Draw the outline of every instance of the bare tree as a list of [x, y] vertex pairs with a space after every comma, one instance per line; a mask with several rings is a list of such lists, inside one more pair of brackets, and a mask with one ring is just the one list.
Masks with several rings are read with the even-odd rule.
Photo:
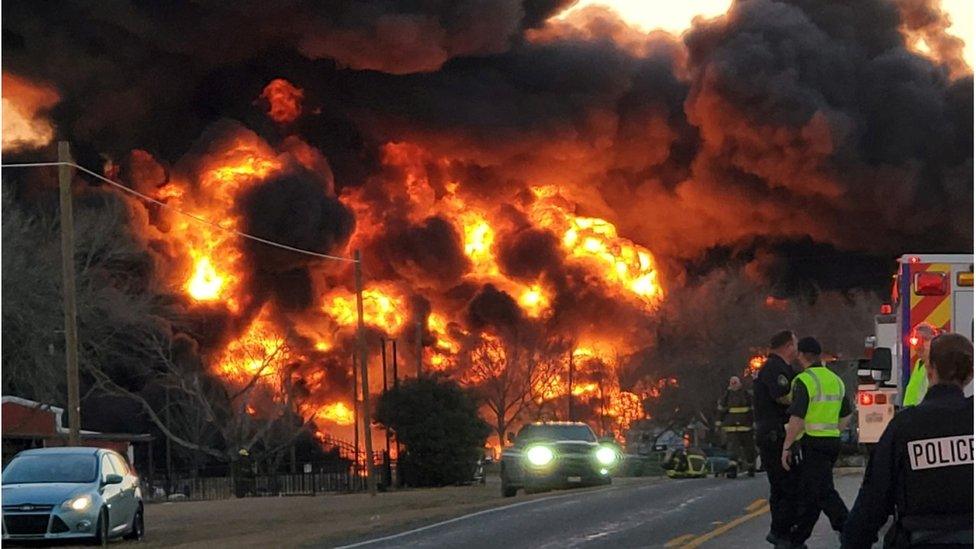
[[659, 396], [649, 399], [645, 406], [650, 415], [664, 423], [690, 421], [697, 417], [709, 425], [713, 423], [716, 402], [724, 390], [731, 375], [743, 375], [749, 359], [756, 351], [764, 349], [770, 336], [779, 329], [792, 329], [800, 335], [813, 335], [820, 339], [828, 353], [853, 358], [863, 349], [863, 337], [869, 333], [877, 300], [871, 295], [860, 293], [845, 294], [820, 292], [815, 302], [807, 299], [777, 299], [770, 296], [768, 289], [738, 271], [718, 271], [709, 276], [699, 284], [676, 289], [669, 295], [656, 316], [656, 335], [651, 360], [642, 373], [652, 381], [676, 379], [676, 386], [666, 385]]

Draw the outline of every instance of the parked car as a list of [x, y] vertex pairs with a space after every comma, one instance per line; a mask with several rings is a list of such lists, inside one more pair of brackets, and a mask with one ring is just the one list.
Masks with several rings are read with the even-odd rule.
[[145, 533], [143, 499], [139, 479], [121, 455], [111, 450], [79, 447], [28, 449], [14, 457], [2, 471], [2, 540], [53, 539], [88, 539], [98, 543], [120, 536], [130, 539], [142, 539]]
[[584, 423], [562, 422], [528, 424], [522, 428], [517, 436], [511, 436], [512, 446], [503, 450], [501, 464], [501, 489], [503, 497], [513, 497], [520, 488], [531, 493], [550, 489], [611, 483], [611, 474], [620, 459], [618, 447], [608, 443], [601, 444], [589, 426]]

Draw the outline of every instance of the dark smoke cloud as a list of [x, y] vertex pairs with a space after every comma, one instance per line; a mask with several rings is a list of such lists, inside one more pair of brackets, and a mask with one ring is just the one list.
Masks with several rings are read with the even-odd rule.
[[380, 273], [391, 277], [393, 273], [410, 282], [416, 287], [437, 288], [449, 287], [457, 283], [464, 274], [470, 270], [471, 265], [463, 250], [461, 238], [455, 229], [453, 224], [440, 216], [432, 216], [415, 225], [405, 224], [388, 228], [384, 233], [389, 236], [375, 243], [371, 248], [376, 261], [385, 261], [387, 268]]
[[[267, 180], [247, 191], [239, 198], [238, 204], [244, 220], [244, 231], [255, 236], [287, 245], [320, 253], [329, 253], [341, 248], [352, 232], [354, 220], [350, 211], [337, 199], [329, 194], [317, 178], [298, 172], [284, 175]], [[269, 268], [273, 265], [284, 270], [313, 261], [310, 257], [275, 248], [256, 241], [247, 241], [245, 247], [255, 264]]]
[[500, 266], [503, 272], [511, 276], [525, 280], [534, 280], [549, 269], [559, 265], [562, 260], [563, 254], [560, 249], [558, 240], [550, 232], [533, 228], [528, 228], [510, 235], [498, 243], [498, 258]]
[[[545, 20], [570, 2], [551, 0], [404, 3], [372, 0], [354, 3], [216, 3], [175, 8], [65, 2], [50, 10], [42, 3], [9, 3], [4, 23], [7, 69], [53, 83], [64, 98], [54, 114], [59, 130], [82, 148], [122, 158], [133, 148], [144, 148], [162, 161], [174, 162], [207, 124], [227, 115], [237, 117], [272, 141], [285, 137], [254, 102], [269, 79], [285, 76], [305, 90], [307, 114], [291, 128], [324, 153], [336, 176], [336, 189], [363, 185], [370, 204], [409, 233], [400, 243], [376, 245], [398, 256], [386, 263], [385, 275], [427, 268], [440, 280], [455, 280], [468, 269], [456, 247], [434, 238], [447, 253], [444, 265], [414, 249], [417, 228], [404, 221], [393, 176], [378, 166], [381, 143], [410, 140], [449, 162], [431, 184], [460, 179], [473, 197], [490, 199], [526, 184], [558, 184], [579, 204], [578, 214], [604, 217], [617, 224], [621, 234], [648, 246], [674, 275], [712, 249], [749, 249], [755, 242], [789, 242], [808, 237], [847, 251], [890, 257], [908, 248], [950, 252], [972, 248], [972, 215], [968, 208], [947, 207], [972, 201], [972, 77], [959, 76], [950, 54], [939, 45], [947, 23], [932, 1], [739, 0], [725, 17], [697, 24], [682, 38], [634, 32], [606, 12], [590, 11], [583, 26]], [[944, 60], [936, 63], [906, 49], [902, 31], [922, 33]], [[247, 34], [248, 40], [212, 40], [231, 33]]]
[[487, 328], [492, 328], [507, 331], [517, 327], [524, 319], [520, 308], [513, 298], [507, 293], [500, 290], [491, 284], [485, 284], [467, 305], [466, 322], [471, 329], [480, 330]]

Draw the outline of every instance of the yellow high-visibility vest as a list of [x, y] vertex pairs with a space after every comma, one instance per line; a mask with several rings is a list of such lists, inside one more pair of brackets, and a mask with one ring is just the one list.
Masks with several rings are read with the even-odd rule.
[[803, 383], [807, 391], [808, 397], [808, 407], [804, 418], [805, 424], [804, 431], [799, 438], [805, 434], [818, 437], [840, 437], [839, 423], [841, 407], [845, 392], [845, 387], [841, 378], [824, 366], [817, 365], [808, 368], [794, 378], [793, 383]]

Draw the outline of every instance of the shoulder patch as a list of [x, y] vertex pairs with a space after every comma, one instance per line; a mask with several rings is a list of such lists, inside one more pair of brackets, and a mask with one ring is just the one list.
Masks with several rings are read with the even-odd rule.
[[787, 377], [785, 375], [781, 374], [777, 377], [777, 381], [780, 386], [785, 387], [789, 385], [789, 381]]
[[908, 457], [912, 470], [919, 470], [969, 464], [973, 464], [974, 442], [974, 435], [965, 435], [919, 440], [908, 442]]

